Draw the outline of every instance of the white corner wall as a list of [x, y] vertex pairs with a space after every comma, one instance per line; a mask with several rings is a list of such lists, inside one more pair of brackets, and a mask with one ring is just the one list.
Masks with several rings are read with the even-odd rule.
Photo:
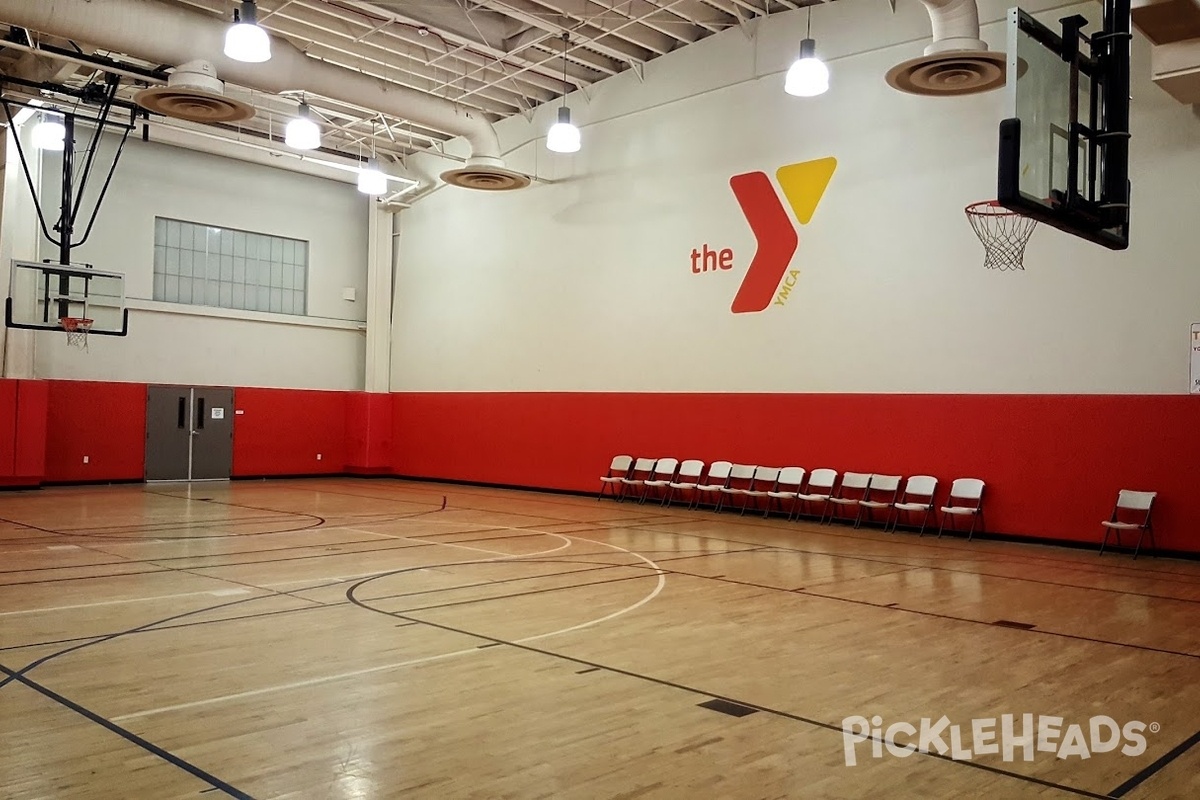
[[[804, 13], [779, 14], [757, 24], [753, 38], [732, 29], [650, 63], [643, 83], [628, 72], [568, 100], [583, 133], [583, 150], [573, 157], [549, 154], [543, 140], [554, 108], [498, 125], [510, 165], [551, 181], [510, 195], [441, 188], [402, 213], [395, 297], [392, 385], [396, 391], [597, 391], [1052, 393], [1186, 393], [1190, 323], [1200, 321], [1200, 273], [1193, 256], [1200, 235], [1191, 221], [1200, 172], [1200, 120], [1150, 82], [1147, 45], [1135, 39], [1131, 158], [1134, 204], [1131, 249], [1115, 253], [1041, 225], [1029, 245], [1023, 273], [985, 271], [982, 250], [962, 211], [966, 204], [995, 195], [997, 124], [1006, 115], [1004, 90], [967, 98], [917, 98], [891, 90], [882, 77], [891, 66], [920, 54], [930, 38], [929, 16], [916, 0], [901, 0], [895, 17], [877, 0], [843, 0], [814, 10], [813, 33], [832, 70], [832, 89], [819, 99], [792, 98], [782, 92], [783, 75], [804, 32]], [[730, 305], [756, 244], [729, 186], [730, 176], [760, 170], [772, 177], [779, 166], [830, 156], [839, 168], [810, 224], [799, 227], [798, 282], [785, 304], [759, 313], [731, 314]], [[692, 274], [689, 253], [703, 245], [734, 250], [733, 270]], [[1002, 52], [1006, 2], [982, 1], [983, 39]], [[1098, 19], [1099, 4], [1027, 6], [1049, 24], [1072, 12]]]
[[[353, 390], [363, 388], [364, 334], [359, 329], [366, 315], [368, 201], [351, 185], [138, 139], [131, 134], [89, 240], [73, 253], [73, 261], [126, 274], [126, 296], [131, 309], [129, 337], [91, 337], [87, 354], [67, 347], [63, 334], [38, 332], [35, 337], [36, 377], [48, 378]], [[214, 309], [153, 301], [154, 218], [158, 216], [309, 241], [308, 317]], [[44, 161], [42, 195], [56, 219], [60, 158], [48, 155]], [[91, 210], [116, 142], [107, 136], [85, 199], [84, 214]], [[57, 260], [57, 248], [43, 239], [40, 256]], [[343, 288], [355, 288], [355, 301], [343, 300]]]

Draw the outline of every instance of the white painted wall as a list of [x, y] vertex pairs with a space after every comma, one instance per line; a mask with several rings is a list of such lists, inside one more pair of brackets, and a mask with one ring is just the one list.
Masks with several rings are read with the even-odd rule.
[[[413, 391], [579, 391], [1180, 393], [1188, 390], [1189, 324], [1200, 320], [1200, 281], [1191, 201], [1200, 182], [1200, 120], [1150, 82], [1146, 42], [1136, 39], [1132, 119], [1133, 246], [1117, 254], [1042, 225], [1029, 244], [1023, 273], [985, 271], [982, 250], [963, 213], [964, 206], [995, 194], [997, 125], [1006, 114], [1004, 90], [962, 99], [917, 98], [894, 91], [883, 80], [889, 67], [920, 54], [930, 38], [929, 16], [915, 0], [901, 0], [895, 18], [879, 0], [843, 0], [815, 10], [812, 31], [832, 70], [832, 91], [816, 99], [791, 98], [782, 92], [783, 77], [804, 31], [804, 13], [776, 15], [758, 25], [753, 38], [733, 29], [650, 63], [644, 83], [628, 72], [568, 100], [583, 131], [583, 151], [571, 157], [546, 152], [543, 138], [554, 108], [498, 125], [510, 165], [554, 181], [500, 196], [442, 187], [403, 212], [394, 309], [393, 389]], [[730, 314], [729, 305], [754, 251], [754, 240], [729, 188], [729, 176], [829, 156], [839, 159], [837, 172], [793, 259], [801, 280], [786, 305], [755, 314]], [[735, 250], [735, 270], [693, 276], [688, 253], [703, 243]], [[1005, 0], [982, 1], [983, 39], [1003, 51]], [[1098, 18], [1099, 4], [1060, 6], [1045, 2], [1026, 5], [1050, 24], [1071, 12]]]
[[[131, 135], [89, 241], [73, 253], [73, 261], [93, 264], [95, 268], [126, 273], [126, 297], [131, 308], [130, 333], [126, 338], [92, 337], [87, 355], [68, 348], [62, 333], [36, 333], [36, 368], [38, 377], [330, 389], [363, 388], [364, 336], [357, 328], [366, 317], [367, 201], [352, 185], [136, 139]], [[308, 317], [219, 310], [207, 312], [197, 307], [152, 302], [154, 217], [167, 217], [309, 241]], [[59, 159], [50, 155], [44, 160], [43, 195], [56, 208]], [[85, 210], [90, 210], [115, 143], [106, 140], [99, 166], [89, 186]], [[41, 257], [57, 259], [57, 249], [43, 239]], [[356, 301], [343, 300], [342, 290], [355, 288]]]

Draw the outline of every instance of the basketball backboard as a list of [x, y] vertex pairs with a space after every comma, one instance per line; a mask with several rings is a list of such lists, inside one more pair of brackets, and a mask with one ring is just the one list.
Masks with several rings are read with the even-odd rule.
[[1008, 11], [1007, 118], [1000, 125], [998, 201], [1004, 207], [1112, 249], [1128, 247], [1129, 208], [1128, 153], [1129, 33], [1129, 0], [1105, 0], [1103, 29], [1085, 37], [1086, 18], [1077, 15], [1060, 19], [1061, 33], [1055, 32], [1018, 7]]
[[124, 277], [121, 273], [104, 272], [86, 267], [13, 260], [5, 312], [6, 327], [41, 330], [64, 330], [63, 318], [92, 319], [91, 335], [125, 336], [128, 330], [128, 312], [125, 305]]

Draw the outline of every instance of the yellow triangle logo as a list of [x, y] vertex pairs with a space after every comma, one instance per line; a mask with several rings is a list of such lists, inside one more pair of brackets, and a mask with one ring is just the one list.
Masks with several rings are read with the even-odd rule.
[[837, 164], [836, 158], [829, 157], [780, 167], [776, 173], [776, 178], [798, 221], [802, 224], [807, 224], [812, 218], [835, 171]]

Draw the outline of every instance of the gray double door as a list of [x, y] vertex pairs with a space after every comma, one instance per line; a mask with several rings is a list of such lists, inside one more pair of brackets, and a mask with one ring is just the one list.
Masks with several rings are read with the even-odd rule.
[[224, 388], [174, 386], [149, 386], [148, 391], [146, 436], [145, 477], [147, 481], [229, 480], [232, 466], [233, 389]]

